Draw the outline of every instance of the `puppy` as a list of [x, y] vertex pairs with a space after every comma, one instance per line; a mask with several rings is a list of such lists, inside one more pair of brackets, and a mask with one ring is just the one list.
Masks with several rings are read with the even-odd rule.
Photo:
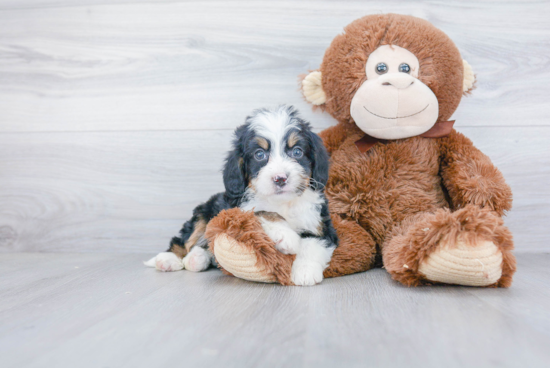
[[195, 208], [191, 220], [186, 222], [180, 232], [181, 236], [172, 238], [169, 250], [144, 263], [163, 271], [173, 271], [185, 268], [192, 271], [204, 271], [215, 261], [204, 235], [207, 223], [223, 209], [238, 207], [245, 211], [254, 211], [267, 235], [274, 241], [277, 249], [286, 254], [297, 254], [292, 269], [292, 281], [297, 285], [313, 285], [322, 281], [324, 269], [328, 266], [333, 252], [339, 243], [329, 215], [328, 202], [324, 195], [324, 188], [328, 178], [329, 158], [321, 139], [311, 131], [310, 125], [299, 117], [297, 111], [291, 106], [281, 106], [276, 108], [255, 110], [246, 120], [245, 124], [236, 129], [232, 149], [228, 154], [223, 172], [223, 178], [226, 191], [213, 196], [206, 202]]

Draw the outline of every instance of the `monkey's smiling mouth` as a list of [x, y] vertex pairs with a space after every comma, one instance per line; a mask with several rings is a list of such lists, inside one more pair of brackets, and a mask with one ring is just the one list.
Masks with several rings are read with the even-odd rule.
[[416, 113], [410, 115], [397, 117], [386, 117], [379, 115], [376, 114], [370, 111], [364, 106], [363, 107], [366, 111], [375, 116], [385, 119], [393, 119], [406, 118], [414, 116], [419, 114], [426, 110], [429, 106], [431, 104], [429, 104], [421, 110]]

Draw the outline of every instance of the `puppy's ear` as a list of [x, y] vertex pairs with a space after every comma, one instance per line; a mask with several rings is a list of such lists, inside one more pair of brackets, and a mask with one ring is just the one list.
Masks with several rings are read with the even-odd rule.
[[320, 137], [316, 134], [310, 131], [309, 133], [310, 137], [310, 141], [312, 152], [312, 162], [313, 160], [312, 177], [313, 181], [311, 184], [312, 189], [317, 190], [324, 190], [328, 180], [329, 172], [329, 157], [326, 149]]
[[245, 131], [244, 127], [239, 127], [235, 133], [236, 137], [233, 142], [233, 149], [228, 154], [223, 171], [223, 178], [225, 189], [225, 194], [226, 198], [233, 206], [237, 206], [244, 193], [246, 188], [246, 184], [244, 176], [244, 160], [243, 155], [242, 142]]

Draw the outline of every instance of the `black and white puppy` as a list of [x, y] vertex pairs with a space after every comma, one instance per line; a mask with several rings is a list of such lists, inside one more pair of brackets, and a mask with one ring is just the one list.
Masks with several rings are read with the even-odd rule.
[[276, 108], [255, 110], [246, 120], [245, 124], [236, 129], [233, 149], [229, 152], [223, 172], [223, 178], [226, 191], [213, 196], [206, 202], [195, 208], [192, 219], [185, 223], [180, 232], [181, 236], [172, 239], [168, 252], [161, 253], [144, 264], [164, 271], [173, 271], [185, 268], [192, 271], [203, 271], [216, 261], [209, 250], [204, 234], [207, 223], [223, 209], [238, 207], [245, 211], [254, 211], [267, 234], [275, 243], [278, 250], [286, 254], [297, 254], [292, 269], [292, 281], [297, 285], [313, 285], [322, 281], [323, 274], [338, 243], [337, 236], [331, 222], [327, 200], [324, 195], [324, 188], [328, 178], [329, 158], [321, 139], [311, 131], [310, 125], [299, 117], [297, 111], [291, 106], [281, 106]]

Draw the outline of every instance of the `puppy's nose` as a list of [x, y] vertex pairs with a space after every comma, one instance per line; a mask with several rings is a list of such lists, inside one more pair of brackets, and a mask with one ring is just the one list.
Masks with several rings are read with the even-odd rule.
[[273, 180], [275, 185], [279, 187], [283, 187], [286, 184], [287, 180], [287, 176], [285, 175], [278, 175], [273, 178]]

